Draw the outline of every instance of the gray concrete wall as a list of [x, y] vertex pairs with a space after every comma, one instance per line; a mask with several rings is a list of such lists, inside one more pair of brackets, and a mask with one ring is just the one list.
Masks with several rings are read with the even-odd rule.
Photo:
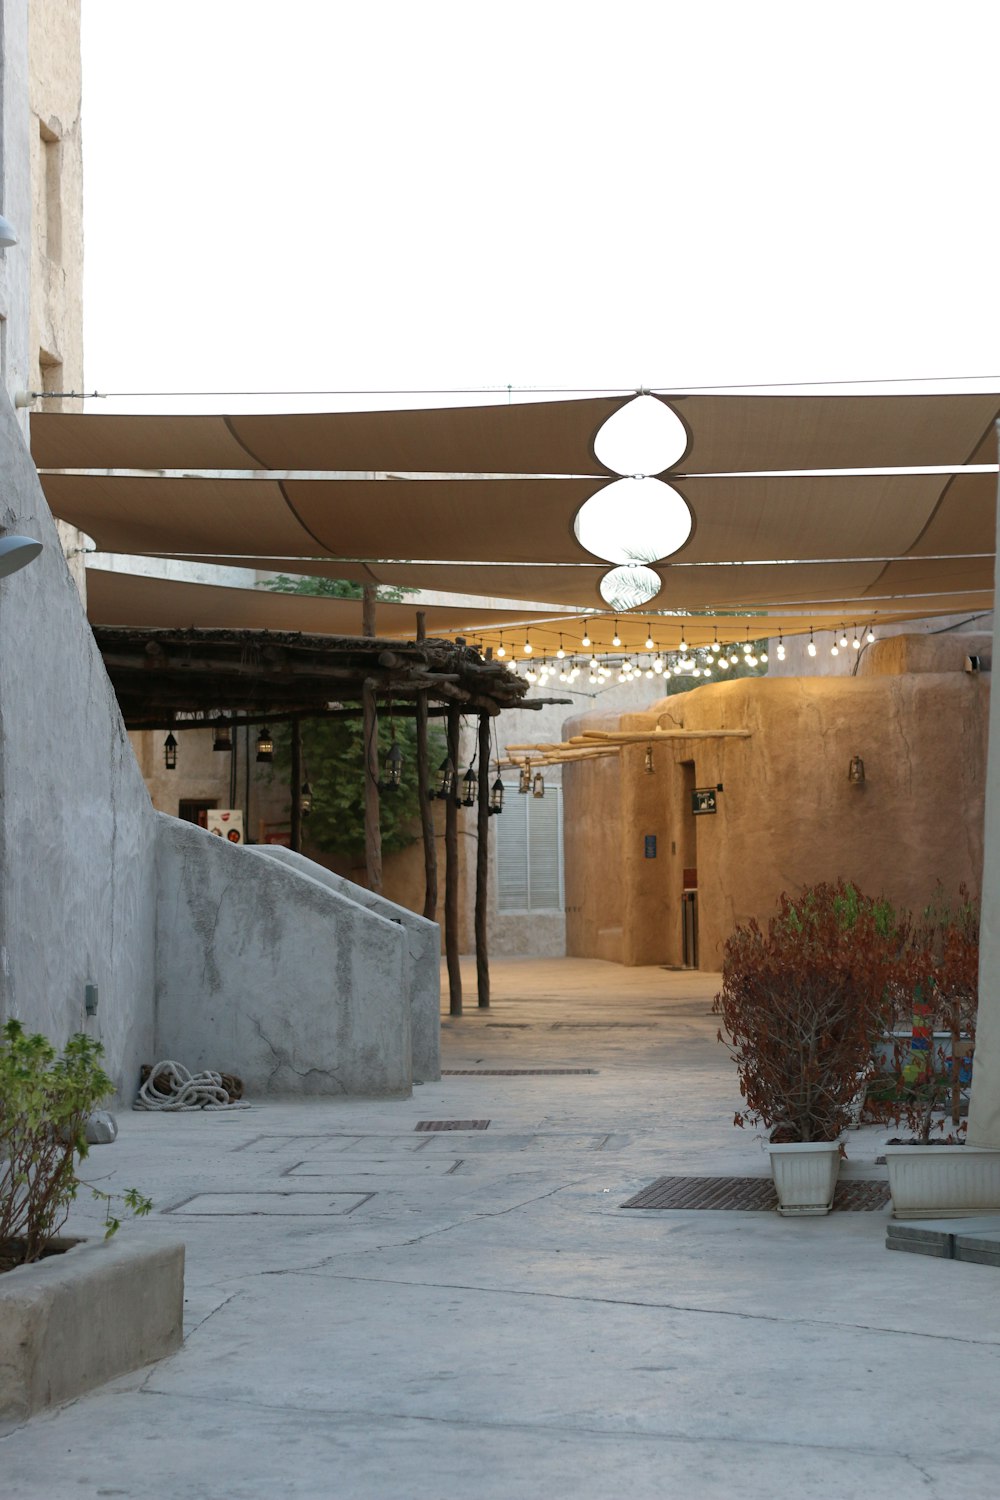
[[155, 1033], [157, 1060], [171, 1058], [193, 1071], [209, 1068], [240, 1074], [250, 1094], [405, 1094], [411, 1086], [410, 1006], [406, 986], [407, 931], [290, 866], [250, 848], [234, 846], [205, 831], [162, 814], [153, 814], [157, 830], [157, 948]]
[[333, 872], [292, 850], [277, 845], [261, 845], [251, 848], [253, 854], [276, 859], [289, 868], [315, 880], [340, 896], [403, 928], [406, 935], [408, 962], [406, 967], [405, 982], [410, 1008], [413, 1079], [425, 1082], [440, 1079], [440, 929], [438, 925]]
[[[126, 1098], [131, 1096], [152, 1042], [154, 909], [152, 812], [118, 709], [11, 405], [0, 393], [0, 529], [33, 535], [44, 543], [43, 554], [18, 573], [0, 581], [0, 866], [0, 1016], [14, 1016], [62, 1045], [74, 1031], [87, 1030], [105, 1043], [107, 1069]], [[84, 1008], [84, 986], [90, 980], [99, 986], [99, 1012], [88, 1022]]]

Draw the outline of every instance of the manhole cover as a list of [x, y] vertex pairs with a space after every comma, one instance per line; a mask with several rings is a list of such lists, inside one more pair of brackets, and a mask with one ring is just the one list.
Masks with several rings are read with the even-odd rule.
[[[687, 1177], [660, 1177], [620, 1207], [642, 1209], [767, 1211], [776, 1209], [777, 1200], [772, 1181], [767, 1178]], [[884, 1181], [839, 1182], [834, 1198], [833, 1211], [875, 1211], [887, 1206], [890, 1197], [888, 1183]]]
[[485, 1120], [431, 1120], [419, 1121], [414, 1127], [416, 1131], [460, 1131], [487, 1130], [491, 1120]]
[[599, 1070], [591, 1068], [554, 1068], [520, 1068], [498, 1069], [473, 1068], [467, 1069], [442, 1069], [442, 1076], [551, 1076], [596, 1075]]

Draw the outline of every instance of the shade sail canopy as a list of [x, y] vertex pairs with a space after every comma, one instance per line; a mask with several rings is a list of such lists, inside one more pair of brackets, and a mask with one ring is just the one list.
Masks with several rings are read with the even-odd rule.
[[[537, 601], [575, 609], [607, 608], [600, 586], [610, 565], [583, 549], [573, 530], [578, 511], [612, 476], [594, 457], [594, 434], [628, 397], [433, 410], [229, 417], [146, 417], [44, 413], [32, 418], [33, 451], [54, 512], [93, 536], [102, 549], [465, 594]], [[996, 476], [966, 466], [996, 460], [994, 427], [1000, 395], [937, 396], [663, 396], [687, 426], [688, 448], [668, 477], [692, 513], [691, 537], [667, 559], [644, 550], [641, 533], [625, 554], [654, 568], [663, 585], [650, 608], [681, 610], [837, 610], [848, 619], [887, 606], [929, 613], [973, 606], [992, 586]], [[929, 466], [960, 468], [958, 473], [798, 473], [794, 470]], [[252, 469], [250, 478], [176, 472], [193, 467]], [[122, 473], [154, 466], [175, 471], [168, 475]], [[66, 471], [108, 467], [110, 475]], [[392, 477], [394, 468], [422, 478]]]
[[[728, 613], [683, 617], [651, 613], [615, 617], [611, 614], [550, 616], [477, 606], [436, 606], [425, 609], [427, 635], [449, 638], [459, 635], [484, 645], [503, 646], [511, 658], [521, 654], [524, 642], [530, 640], [538, 651], [555, 653], [560, 643], [579, 654], [585, 635], [594, 651], [616, 652], [613, 639], [617, 633], [623, 650], [640, 651], [649, 637], [661, 650], [676, 650], [683, 639], [696, 647], [714, 640], [733, 641], [828, 630], [854, 623], [835, 610], [823, 605], [807, 615], [777, 610], [764, 614]], [[259, 589], [222, 587], [91, 568], [88, 572], [88, 612], [93, 626], [143, 628], [248, 629], [336, 636], [361, 635], [362, 601], [288, 595]], [[377, 629], [380, 635], [411, 641], [416, 635], [416, 606], [411, 603], [377, 603]], [[884, 601], [856, 621], [863, 625], [920, 617], [926, 610], [900, 608]]]

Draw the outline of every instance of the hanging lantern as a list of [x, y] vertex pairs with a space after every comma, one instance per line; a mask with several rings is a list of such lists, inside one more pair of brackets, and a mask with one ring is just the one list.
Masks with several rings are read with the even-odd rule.
[[519, 775], [518, 794], [528, 794], [531, 790], [532, 778], [529, 760], [525, 760], [519, 771]]
[[644, 770], [646, 774], [655, 774], [653, 745], [647, 745], [645, 752]]
[[489, 811], [490, 815], [503, 813], [503, 806], [504, 786], [499, 774], [491, 787], [489, 801]]
[[531, 787], [532, 795], [536, 798], [540, 798], [544, 797], [545, 791], [544, 780], [541, 771], [537, 771], [534, 776]]
[[312, 811], [313, 805], [313, 796], [311, 787], [309, 781], [305, 780], [301, 787], [299, 803], [301, 816], [308, 817]]
[[850, 758], [848, 777], [848, 781], [853, 785], [862, 785], [865, 781], [865, 771], [863, 759], [859, 755], [855, 755]]
[[164, 758], [165, 768], [171, 771], [176, 769], [177, 763], [177, 757], [178, 743], [172, 731], [169, 731], [164, 743]]
[[403, 756], [400, 747], [393, 736], [392, 744], [385, 760], [386, 776], [384, 780], [380, 780], [379, 784], [380, 790], [395, 791], [400, 787]]
[[471, 762], [463, 778], [464, 795], [460, 805], [467, 807], [475, 806], [478, 790], [478, 777]]
[[273, 753], [274, 747], [273, 740], [267, 727], [262, 725], [256, 744], [256, 762], [261, 763], [271, 763], [273, 759]]
[[230, 726], [226, 721], [221, 719], [215, 724], [213, 742], [213, 751], [218, 752], [232, 751], [232, 742]]
[[455, 769], [450, 757], [446, 757], [442, 762], [438, 771], [438, 786], [432, 795], [441, 800], [448, 800], [452, 795], [454, 789], [455, 775]]

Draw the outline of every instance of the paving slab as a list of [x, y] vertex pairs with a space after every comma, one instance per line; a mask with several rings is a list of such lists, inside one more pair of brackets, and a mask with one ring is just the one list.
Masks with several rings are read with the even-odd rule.
[[[491, 1010], [442, 1019], [444, 1077], [416, 1088], [410, 1100], [275, 1100], [229, 1116], [122, 1115], [118, 1142], [91, 1151], [91, 1176], [105, 1187], [138, 1186], [156, 1200], [154, 1216], [121, 1233], [187, 1242], [186, 1343], [168, 1359], [0, 1435], [0, 1494], [27, 1500], [168, 1493], [172, 1499], [500, 1500], [697, 1496], [699, 1500], [880, 1500], [912, 1492], [932, 1500], [981, 1500], [995, 1491], [1000, 1442], [991, 1395], [1000, 1338], [994, 1271], [977, 1263], [885, 1252], [888, 1210], [791, 1221], [769, 1212], [624, 1210], [620, 1205], [660, 1176], [766, 1176], [763, 1140], [731, 1125], [740, 1091], [710, 1011], [714, 977], [569, 959], [495, 963]], [[881, 1180], [882, 1132], [852, 1132], [844, 1177]], [[934, 1422], [914, 1424], [907, 1392], [933, 1372]], [[418, 1132], [419, 1121], [490, 1119], [486, 1130]], [[989, 1227], [966, 1220], [949, 1231], [987, 1245]], [[81, 1200], [70, 1227], [86, 1231], [92, 1210]]]

